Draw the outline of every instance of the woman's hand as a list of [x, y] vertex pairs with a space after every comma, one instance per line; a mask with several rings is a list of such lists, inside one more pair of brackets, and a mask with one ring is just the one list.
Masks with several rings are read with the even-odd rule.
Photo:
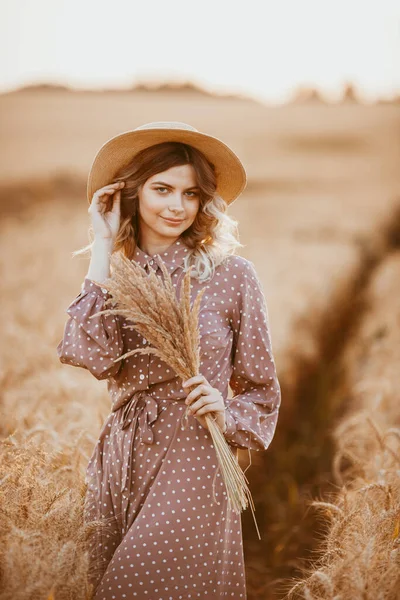
[[[91, 217], [95, 238], [110, 239], [114, 241], [118, 233], [120, 226], [120, 208], [121, 190], [126, 182], [118, 182], [104, 186], [95, 192], [88, 210]], [[114, 194], [113, 199], [111, 196]]]
[[207, 424], [205, 418], [206, 413], [216, 413], [215, 421], [223, 433], [225, 429], [225, 405], [221, 394], [218, 389], [212, 387], [204, 376], [199, 374], [183, 382], [182, 387], [185, 388], [196, 386], [186, 397], [185, 404], [190, 405], [189, 413], [196, 417], [202, 426], [207, 429]]

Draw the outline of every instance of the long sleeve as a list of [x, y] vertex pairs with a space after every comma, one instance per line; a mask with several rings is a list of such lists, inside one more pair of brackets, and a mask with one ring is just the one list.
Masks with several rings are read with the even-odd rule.
[[93, 318], [88, 318], [96, 313], [107, 308], [105, 301], [111, 296], [107, 291], [96, 284], [90, 278], [85, 278], [80, 293], [66, 310], [69, 317], [65, 325], [63, 338], [57, 346], [57, 355], [62, 363], [87, 369], [99, 380], [105, 379], [118, 373], [122, 366], [123, 361], [113, 362], [117, 358], [123, 354], [123, 344], [119, 321], [115, 315], [100, 315]]
[[253, 262], [246, 260], [242, 272], [237, 304], [233, 310], [232, 325], [234, 336], [232, 355], [232, 373], [229, 383], [235, 397], [226, 400], [226, 426], [225, 437], [230, 444], [243, 449], [266, 450], [272, 441], [276, 427], [281, 399], [281, 391], [273, 358], [269, 327], [267, 305]]

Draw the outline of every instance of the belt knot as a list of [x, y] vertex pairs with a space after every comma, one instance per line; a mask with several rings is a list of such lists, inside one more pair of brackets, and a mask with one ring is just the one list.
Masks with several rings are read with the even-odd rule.
[[158, 414], [158, 405], [157, 400], [144, 390], [139, 390], [132, 395], [132, 397], [121, 407], [122, 411], [122, 420], [120, 426], [121, 429], [125, 429], [134, 421], [139, 426], [140, 438], [141, 442], [150, 445], [154, 443], [154, 437], [151, 425], [157, 420]]

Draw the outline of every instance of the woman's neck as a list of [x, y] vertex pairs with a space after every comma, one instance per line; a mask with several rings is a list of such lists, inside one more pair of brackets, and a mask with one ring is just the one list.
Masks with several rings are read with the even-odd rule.
[[156, 254], [161, 254], [166, 251], [169, 247], [177, 241], [178, 238], [168, 240], [164, 241], [150, 240], [140, 240], [137, 244], [141, 250], [150, 256], [154, 256]]

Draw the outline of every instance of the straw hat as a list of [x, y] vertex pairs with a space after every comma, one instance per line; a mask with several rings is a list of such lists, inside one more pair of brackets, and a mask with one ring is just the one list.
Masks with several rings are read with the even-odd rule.
[[178, 122], [152, 122], [140, 126], [133, 130], [122, 133], [110, 139], [101, 146], [94, 159], [89, 172], [87, 186], [87, 197], [90, 205], [94, 192], [98, 189], [113, 182], [115, 176], [120, 168], [131, 161], [140, 151], [153, 145], [168, 141], [182, 142], [188, 144], [201, 151], [210, 162], [215, 166], [217, 182], [217, 192], [229, 205], [237, 198], [246, 186], [246, 172], [238, 156], [223, 142], [217, 138], [199, 131], [186, 123]]

